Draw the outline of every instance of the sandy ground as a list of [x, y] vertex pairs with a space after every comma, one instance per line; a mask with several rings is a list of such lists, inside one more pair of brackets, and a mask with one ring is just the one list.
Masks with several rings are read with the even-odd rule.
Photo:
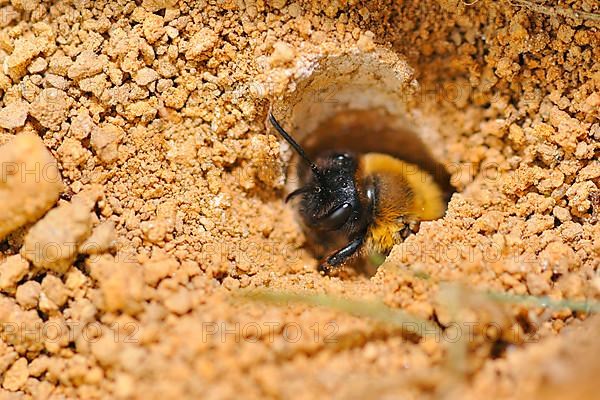
[[[366, 1], [216, 0], [71, 1], [0, 0], [0, 164], [0, 399], [119, 398], [316, 398], [593, 398], [597, 392], [599, 323], [579, 302], [600, 300], [600, 117], [600, 6], [596, 0], [520, 1]], [[373, 276], [349, 267], [328, 277], [321, 276], [293, 208], [282, 201], [294, 183], [292, 152], [265, 124], [269, 109], [311, 149], [342, 142], [414, 158], [454, 191], [443, 219], [421, 224], [419, 232], [397, 246]], [[240, 289], [272, 289], [382, 302], [432, 324], [434, 331], [416, 333], [331, 309], [296, 303], [278, 305], [239, 298]], [[485, 293], [506, 294], [500, 299]]]

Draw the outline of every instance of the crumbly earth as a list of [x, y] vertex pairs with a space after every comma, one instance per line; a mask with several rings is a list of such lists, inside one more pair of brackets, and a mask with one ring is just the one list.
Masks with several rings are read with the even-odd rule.
[[[600, 6], [596, 0], [518, 1], [475, 1], [443, 0], [233, 1], [121, 0], [79, 1], [1, 0], [0, 5], [0, 162], [3, 168], [0, 183], [0, 399], [117, 398], [251, 398], [540, 398], [593, 398], [598, 389], [598, 320], [568, 307], [544, 308], [522, 301], [501, 301], [482, 294], [486, 289], [516, 297], [530, 295], [574, 302], [600, 300], [600, 116]], [[339, 61], [326, 64], [346, 75], [358, 59], [380, 64], [403, 83], [393, 90], [406, 90], [406, 108], [421, 115], [436, 136], [431, 151], [448, 168], [455, 190], [444, 218], [422, 224], [419, 232], [397, 246], [372, 278], [348, 268], [328, 278], [318, 274], [292, 207], [283, 203], [286, 164], [291, 153], [265, 125], [270, 105], [285, 111], [287, 118], [306, 105], [291, 104], [331, 54]], [[238, 298], [239, 289], [277, 289], [376, 301], [434, 322], [442, 332], [420, 338], [361, 317], [299, 303], [281, 306]], [[352, 97], [368, 107], [372, 93], [367, 89]], [[312, 99], [322, 105], [332, 99]]]

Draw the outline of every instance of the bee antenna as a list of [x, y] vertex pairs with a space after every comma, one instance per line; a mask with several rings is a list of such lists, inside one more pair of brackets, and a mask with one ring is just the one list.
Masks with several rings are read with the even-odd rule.
[[320, 179], [321, 175], [319, 170], [317, 167], [307, 155], [301, 146], [284, 130], [275, 118], [272, 113], [269, 113], [269, 120], [271, 123], [279, 133], [294, 149], [309, 165], [312, 171], [316, 177]]

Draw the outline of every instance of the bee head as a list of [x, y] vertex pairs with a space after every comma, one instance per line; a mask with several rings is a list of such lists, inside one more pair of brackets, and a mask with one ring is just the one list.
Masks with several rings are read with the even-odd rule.
[[289, 194], [286, 198], [286, 202], [297, 196], [301, 196], [300, 213], [306, 225], [313, 229], [328, 231], [342, 229], [351, 231], [353, 226], [359, 221], [361, 213], [361, 205], [355, 182], [355, 176], [358, 162], [355, 155], [350, 153], [330, 153], [320, 157], [314, 162], [308, 157], [300, 145], [282, 128], [271, 114], [269, 118], [274, 127], [307, 163], [310, 167], [312, 172], [305, 185]]

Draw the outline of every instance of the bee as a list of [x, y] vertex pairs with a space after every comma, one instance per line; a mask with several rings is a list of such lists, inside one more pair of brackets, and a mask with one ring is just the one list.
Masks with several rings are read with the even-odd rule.
[[338, 247], [321, 261], [318, 269], [325, 274], [358, 256], [376, 252], [386, 255], [395, 244], [401, 242], [418, 227], [420, 221], [433, 220], [441, 217], [445, 211], [444, 194], [430, 174], [416, 166], [386, 154], [373, 152], [361, 154], [347, 151], [327, 151], [320, 154], [313, 161], [304, 150], [281, 126], [273, 115], [269, 114], [271, 124], [305, 162], [310, 169], [300, 178], [302, 185], [287, 195], [285, 203], [299, 196], [299, 214], [304, 225], [324, 243], [336, 243]]

